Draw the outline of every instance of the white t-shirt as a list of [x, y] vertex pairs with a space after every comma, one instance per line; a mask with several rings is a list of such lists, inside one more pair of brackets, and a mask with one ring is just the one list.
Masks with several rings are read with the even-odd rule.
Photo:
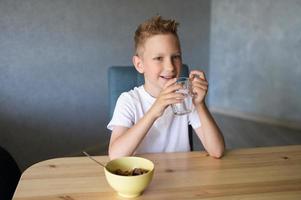
[[[135, 153], [167, 152], [173, 152], [190, 151], [188, 129], [188, 124], [191, 124], [194, 129], [195, 129], [201, 126], [200, 120], [198, 115], [195, 109], [190, 114], [184, 115], [174, 115], [171, 106], [168, 106], [162, 116], [156, 120], [140, 144]], [[139, 86], [128, 92], [122, 93], [119, 97], [116, 104], [112, 119], [107, 126], [108, 130], [113, 130], [114, 126], [121, 126], [130, 128], [131, 127], [138, 122], [139, 119], [143, 117], [150, 108], [156, 99], [146, 92], [143, 86]]]

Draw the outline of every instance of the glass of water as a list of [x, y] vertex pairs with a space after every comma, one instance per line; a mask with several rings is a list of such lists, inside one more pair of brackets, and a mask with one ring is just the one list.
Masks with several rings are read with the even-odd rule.
[[170, 105], [172, 106], [172, 109], [175, 115], [182, 115], [190, 113], [193, 109], [192, 96], [192, 87], [189, 78], [185, 77], [179, 77], [176, 82], [176, 84], [181, 84], [182, 86], [183, 87], [175, 92], [184, 94], [185, 97], [183, 101], [179, 103], [174, 104]]

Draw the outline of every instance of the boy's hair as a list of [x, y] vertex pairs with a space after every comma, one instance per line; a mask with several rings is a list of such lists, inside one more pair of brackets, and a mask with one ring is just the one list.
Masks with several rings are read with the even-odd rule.
[[177, 32], [177, 28], [179, 24], [179, 23], [174, 20], [170, 19], [164, 19], [160, 16], [155, 16], [146, 21], [138, 26], [137, 31], [136, 29], [134, 38], [135, 44], [135, 54], [139, 56], [141, 52], [141, 48], [147, 39], [155, 35], [162, 34], [172, 34], [178, 38]]

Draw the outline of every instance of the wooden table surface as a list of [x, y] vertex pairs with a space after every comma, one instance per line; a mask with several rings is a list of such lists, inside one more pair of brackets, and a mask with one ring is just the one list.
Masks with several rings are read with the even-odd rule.
[[[301, 145], [294, 146], [270, 147], [232, 150], [228, 150], [222, 159], [215, 159], [211, 157], [205, 152], [170, 153], [148, 154], [140, 155], [151, 160], [155, 163], [155, 173], [152, 181], [150, 185], [139, 199], [212, 199], [217, 200], [226, 199], [237, 200], [246, 199], [259, 200], [263, 199], [282, 200], [301, 200]], [[123, 199], [114, 192], [107, 183], [105, 178], [103, 169], [92, 161], [85, 157], [69, 157], [67, 158], [60, 158], [44, 161], [36, 164], [27, 169], [22, 175], [13, 198], [15, 200], [88, 200], [111, 199]], [[108, 161], [108, 156], [96, 156], [95, 158], [104, 163]]]

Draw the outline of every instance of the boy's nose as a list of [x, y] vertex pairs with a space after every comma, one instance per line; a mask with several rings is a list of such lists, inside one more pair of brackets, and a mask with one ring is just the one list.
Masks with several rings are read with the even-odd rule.
[[171, 61], [169, 61], [165, 63], [164, 68], [166, 71], [174, 71], [175, 67], [173, 62]]

